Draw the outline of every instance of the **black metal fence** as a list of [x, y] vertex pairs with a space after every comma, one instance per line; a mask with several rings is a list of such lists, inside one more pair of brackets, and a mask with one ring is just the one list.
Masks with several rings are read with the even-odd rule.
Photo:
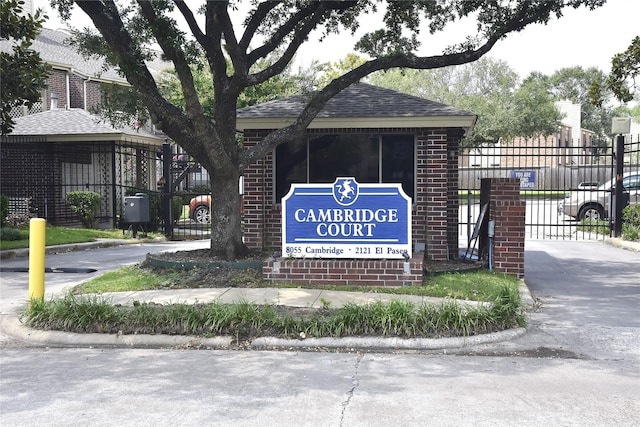
[[[99, 216], [101, 228], [136, 228], [161, 231], [175, 239], [204, 238], [209, 236], [211, 193], [208, 173], [179, 147], [170, 146], [166, 156], [163, 152], [163, 147], [128, 143], [54, 143], [32, 138], [2, 140], [2, 193], [10, 197], [28, 199], [37, 216], [45, 218], [53, 225], [78, 225], [78, 219], [65, 202], [67, 192], [78, 190], [98, 192], [102, 199]], [[598, 190], [598, 186], [610, 183], [616, 175], [615, 164], [616, 158], [611, 147], [605, 152], [549, 146], [542, 138], [494, 147], [465, 151], [459, 158], [459, 181], [460, 197], [459, 232], [461, 241], [468, 240], [480, 212], [479, 200], [480, 178], [507, 177], [521, 179], [521, 195], [526, 199], [526, 237], [537, 239], [602, 239], [611, 234], [612, 224], [611, 187]], [[625, 178], [640, 175], [640, 135], [633, 135], [624, 141], [623, 174]], [[149, 198], [149, 221], [143, 224], [132, 223], [125, 215], [125, 198], [144, 192]], [[640, 183], [636, 179], [624, 192], [630, 203], [640, 203]]]
[[[460, 216], [459, 220], [461, 241], [468, 240], [480, 212], [479, 197], [480, 179], [493, 177], [521, 179], [521, 196], [527, 200], [526, 217], [526, 238], [541, 239], [603, 239], [611, 234], [612, 218], [611, 186], [607, 185], [615, 178], [615, 159], [613, 142], [606, 151], [584, 147], [577, 148], [552, 146], [543, 138], [519, 139], [510, 144], [474, 149], [464, 152], [459, 159]], [[638, 174], [640, 166], [640, 134], [625, 138], [624, 149], [624, 175]], [[625, 190], [631, 203], [640, 203], [638, 197], [639, 187], [633, 186]]]
[[159, 188], [163, 198], [169, 197], [170, 201], [164, 201], [165, 208], [162, 215], [163, 223], [170, 225], [164, 227], [165, 234], [173, 239], [197, 239], [210, 237], [210, 223], [211, 191], [208, 172], [180, 147], [165, 144], [163, 158], [167, 160], [163, 164], [162, 184]]
[[142, 192], [153, 194], [157, 177], [157, 164], [156, 147], [149, 145], [107, 142], [93, 143], [86, 142], [78, 143], [50, 142], [45, 139], [14, 138], [3, 141], [2, 193], [10, 197], [29, 199], [36, 215], [45, 219], [52, 225], [75, 225], [79, 222], [77, 216], [65, 201], [67, 193], [74, 191], [90, 191], [100, 194], [101, 202], [97, 217], [100, 228], [117, 228], [123, 224], [123, 200], [126, 195]]

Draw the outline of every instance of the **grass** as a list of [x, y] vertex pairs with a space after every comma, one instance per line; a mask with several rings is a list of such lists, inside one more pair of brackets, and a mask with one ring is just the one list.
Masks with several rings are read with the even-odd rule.
[[610, 229], [609, 222], [604, 220], [583, 220], [578, 224], [577, 229], [579, 231], [588, 232], [600, 234], [609, 235], [610, 233]]
[[[343, 285], [328, 285], [314, 286], [319, 289], [351, 292], [366, 292], [453, 298], [458, 299], [480, 301], [492, 301], [501, 287], [506, 286], [517, 288], [517, 281], [514, 277], [484, 270], [467, 273], [450, 273], [427, 277], [422, 286], [406, 286], [394, 288], [388, 287], [374, 287]], [[202, 277], [198, 274], [193, 274], [193, 283], [189, 283], [187, 272], [168, 269], [151, 270], [140, 265], [124, 267], [82, 283], [73, 289], [74, 294], [149, 290], [175, 287], [177, 283], [182, 283], [181, 287], [189, 288], [202, 286]], [[245, 274], [243, 270], [238, 270], [228, 286], [239, 287], [247, 287], [300, 288], [300, 285], [288, 283], [275, 283], [257, 279], [255, 275]], [[304, 288], [315, 288], [311, 285], [305, 285]]]
[[[45, 234], [45, 246], [77, 243], [92, 242], [99, 238], [125, 239], [129, 237], [123, 234], [122, 230], [102, 230], [78, 228], [74, 228], [51, 226], [47, 226]], [[17, 230], [22, 238], [19, 240], [2, 240], [0, 243], [0, 250], [27, 248], [29, 247], [29, 228]]]
[[119, 292], [147, 290], [159, 288], [173, 282], [177, 276], [182, 273], [178, 271], [174, 272], [170, 272], [160, 275], [141, 269], [136, 266], [126, 266], [114, 271], [108, 272], [78, 286], [72, 290], [74, 294], [85, 293]]
[[464, 336], [496, 331], [518, 326], [524, 326], [525, 318], [521, 308], [518, 290], [510, 286], [501, 286], [492, 305], [475, 308], [462, 307], [450, 299], [441, 305], [425, 304], [418, 306], [402, 300], [364, 305], [348, 304], [338, 309], [322, 308], [297, 317], [280, 307], [247, 303], [229, 304], [218, 303], [189, 305], [185, 304], [161, 305], [134, 302], [133, 306], [116, 306], [98, 296], [77, 296], [70, 294], [61, 299], [48, 301], [32, 300], [23, 315], [24, 322], [32, 327], [75, 332], [176, 334], [199, 335], [203, 336], [224, 335], [236, 337], [236, 343], [259, 336], [277, 336], [290, 338], [362, 336], [428, 337]]

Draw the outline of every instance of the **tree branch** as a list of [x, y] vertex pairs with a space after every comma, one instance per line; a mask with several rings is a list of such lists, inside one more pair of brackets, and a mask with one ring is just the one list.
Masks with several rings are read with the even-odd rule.
[[[299, 23], [304, 21], [317, 12], [319, 8], [326, 11], [324, 2], [320, 1], [312, 1], [292, 16], [276, 30], [274, 34], [261, 46], [250, 52], [248, 58], [249, 65], [252, 65], [260, 59], [267, 56], [277, 48], [290, 33], [294, 32]], [[299, 32], [305, 39], [315, 27], [305, 27], [306, 33]]]
[[142, 0], [138, 0], [138, 4], [144, 17], [149, 23], [156, 40], [167, 58], [173, 62], [181, 85], [184, 96], [186, 109], [190, 116], [193, 118], [202, 116], [202, 109], [194, 83], [192, 73], [183, 51], [177, 47], [171, 36], [176, 36], [174, 28], [160, 28], [171, 24], [158, 17], [153, 7], [152, 3]]
[[277, 1], [273, 1], [263, 2], [259, 4], [255, 11], [251, 16], [246, 25], [244, 33], [239, 43], [240, 48], [245, 52], [247, 51], [252, 39], [260, 25], [269, 13], [269, 12], [283, 2]]
[[[318, 3], [313, 9], [307, 8], [301, 11], [300, 16], [294, 15], [289, 22], [281, 27], [271, 40], [267, 43], [249, 54], [250, 64], [252, 64], [259, 59], [259, 57], [265, 56], [274, 51], [289, 33], [294, 33], [291, 41], [280, 58], [270, 66], [259, 72], [248, 76], [246, 84], [250, 86], [259, 84], [283, 72], [293, 58], [300, 47], [307, 39], [309, 35], [318, 25], [325, 18], [325, 14], [331, 11], [338, 12], [343, 12], [355, 6], [350, 2], [337, 2], [324, 1], [312, 3]], [[289, 27], [287, 25], [291, 20], [296, 21], [296, 25]], [[295, 26], [301, 21], [303, 23], [296, 31]]]
[[353, 70], [335, 79], [323, 89], [315, 94], [292, 124], [286, 127], [273, 131], [263, 139], [260, 143], [245, 150], [241, 162], [243, 166], [248, 165], [271, 152], [276, 146], [284, 141], [301, 137], [309, 125], [330, 99], [347, 87], [359, 81], [364, 77], [376, 71], [392, 68], [433, 69], [453, 65], [459, 65], [475, 61], [490, 51], [497, 41], [504, 37], [507, 33], [519, 30], [530, 23], [537, 21], [532, 17], [527, 18], [527, 10], [525, 6], [512, 18], [489, 38], [485, 43], [475, 50], [468, 50], [463, 52], [426, 57], [416, 57], [404, 55], [396, 55], [378, 58], [367, 62]]

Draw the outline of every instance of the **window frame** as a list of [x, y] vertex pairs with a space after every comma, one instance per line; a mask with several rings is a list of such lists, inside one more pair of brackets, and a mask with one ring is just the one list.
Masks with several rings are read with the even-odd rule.
[[[417, 158], [417, 133], [409, 131], [405, 132], [377, 132], [373, 131], [341, 133], [337, 132], [327, 132], [314, 132], [314, 133], [307, 132], [305, 136], [305, 147], [306, 155], [305, 160], [306, 164], [305, 171], [305, 184], [310, 184], [310, 168], [309, 164], [310, 150], [310, 140], [316, 138], [326, 135], [368, 135], [377, 137], [378, 141], [378, 183], [385, 183], [382, 179], [383, 175], [383, 163], [385, 159], [383, 157], [383, 136], [411, 136], [413, 139], [413, 148], [412, 152], [413, 160], [413, 195], [409, 195], [412, 200], [412, 206], [416, 206], [416, 195], [418, 191], [417, 184], [417, 167], [418, 163]], [[272, 201], [274, 205], [281, 205], [281, 200], [277, 198], [277, 177], [278, 165], [277, 146], [272, 151], [273, 166], [272, 181]]]

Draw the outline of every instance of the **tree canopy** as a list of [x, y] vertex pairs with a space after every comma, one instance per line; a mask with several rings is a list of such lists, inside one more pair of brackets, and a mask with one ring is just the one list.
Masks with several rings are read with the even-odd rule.
[[521, 86], [517, 73], [504, 62], [487, 57], [483, 57], [477, 61], [457, 67], [449, 67], [431, 70], [413, 70], [397, 69], [374, 73], [368, 79], [374, 84], [422, 97], [476, 113], [479, 117], [473, 131], [465, 139], [465, 146], [474, 146], [487, 143], [496, 143], [500, 140], [509, 141], [517, 136], [530, 137], [555, 133], [560, 122], [561, 115], [555, 106], [549, 88], [534, 78], [527, 79]]
[[14, 122], [10, 112], [16, 107], [25, 106], [29, 108], [41, 99], [40, 90], [45, 87], [49, 71], [49, 67], [42, 62], [38, 53], [30, 49], [32, 42], [39, 33], [46, 16], [39, 11], [32, 15], [25, 15], [23, 9], [23, 2], [18, 0], [3, 0], [0, 4], [0, 39], [13, 41], [12, 52], [0, 51], [0, 93], [2, 108], [0, 119], [0, 132], [4, 135], [10, 133], [14, 126]]
[[[242, 239], [237, 181], [245, 167], [268, 154], [279, 144], [303, 136], [307, 127], [330, 99], [345, 88], [373, 72], [398, 67], [413, 69], [434, 69], [473, 62], [489, 52], [499, 40], [534, 23], [546, 23], [554, 17], [561, 17], [565, 7], [594, 9], [604, 4], [605, 0], [528, 1], [480, 1], [458, 0], [432, 1], [295, 1], [291, 0], [251, 2], [241, 25], [233, 19], [243, 5], [238, 1], [208, 1], [193, 9], [193, 3], [182, 0], [116, 2], [111, 0], [51, 0], [63, 18], [69, 17], [70, 7], [75, 4], [90, 17], [98, 33], [85, 30], [81, 42], [88, 52], [102, 55], [123, 73], [158, 126], [209, 171], [215, 203], [212, 203], [211, 254], [234, 258], [247, 251]], [[249, 147], [238, 146], [235, 139], [237, 102], [243, 92], [277, 77], [287, 68], [296, 53], [309, 37], [355, 33], [365, 15], [372, 15], [382, 11], [382, 20], [355, 43], [355, 49], [369, 58], [366, 62], [335, 78], [323, 88], [310, 94], [307, 105], [293, 123], [270, 133], [257, 144]], [[420, 33], [437, 33], [461, 18], [473, 18], [477, 22], [474, 36], [452, 42], [445, 51], [426, 56], [418, 56]], [[160, 47], [164, 59], [172, 62], [183, 93], [184, 105], [177, 105], [165, 97], [144, 62], [152, 55], [151, 45]], [[208, 113], [199, 97], [191, 66], [201, 59], [210, 72], [213, 83], [213, 109]], [[278, 55], [264, 68], [255, 68], [258, 63], [272, 55]]]
[[602, 105], [606, 97], [607, 93], [611, 93], [615, 98], [624, 103], [631, 101], [638, 95], [637, 89], [639, 84], [636, 79], [640, 76], [640, 36], [636, 36], [628, 47], [624, 52], [616, 54], [612, 59], [611, 71], [605, 82], [596, 80], [591, 83], [589, 94], [593, 103], [598, 106]]

